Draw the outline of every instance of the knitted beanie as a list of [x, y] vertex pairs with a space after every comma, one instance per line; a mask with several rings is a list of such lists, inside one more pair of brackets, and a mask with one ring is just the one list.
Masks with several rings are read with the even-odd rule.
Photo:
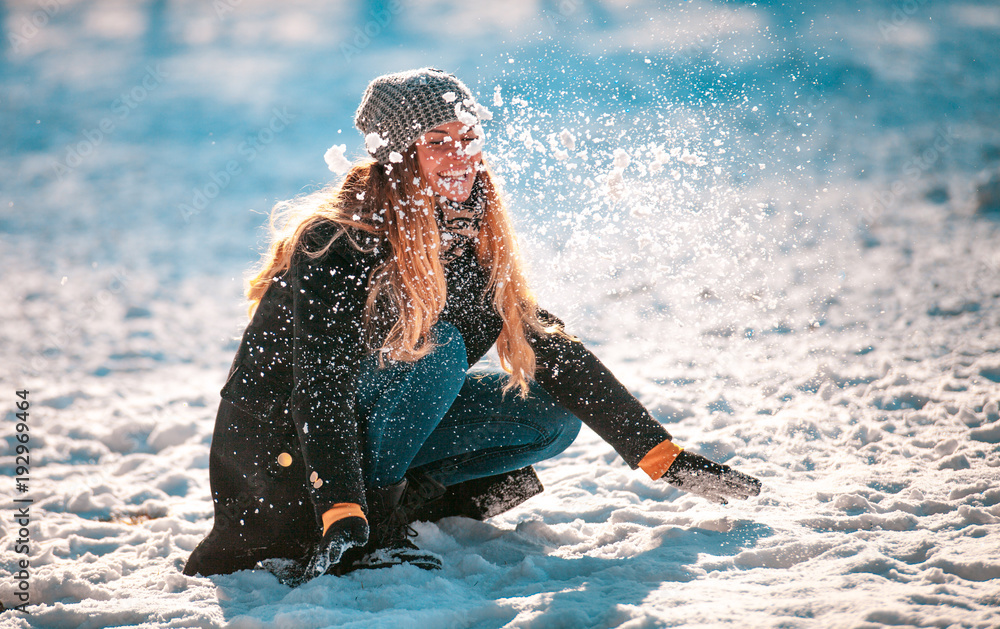
[[380, 163], [401, 162], [403, 152], [413, 144], [423, 133], [448, 122], [459, 121], [471, 127], [492, 116], [488, 110], [477, 103], [468, 87], [454, 75], [438, 69], [430, 67], [379, 76], [368, 85], [355, 116], [355, 125], [364, 134], [367, 151]]

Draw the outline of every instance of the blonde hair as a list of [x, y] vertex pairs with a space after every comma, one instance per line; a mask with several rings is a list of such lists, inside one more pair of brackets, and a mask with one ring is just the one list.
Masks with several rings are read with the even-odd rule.
[[[447, 301], [447, 286], [439, 252], [441, 245], [433, 195], [419, 186], [420, 171], [413, 146], [400, 162], [387, 167], [373, 160], [355, 164], [339, 185], [275, 205], [270, 220], [272, 240], [246, 290], [251, 317], [273, 278], [288, 269], [297, 248], [314, 259], [325, 254], [336, 239], [343, 236], [360, 249], [347, 230], [352, 228], [385, 238], [392, 250], [387, 259], [372, 271], [364, 314], [364, 329], [372, 336], [378, 310], [387, 308], [395, 320], [379, 352], [395, 360], [413, 362], [427, 355], [435, 346], [431, 331]], [[513, 229], [490, 170], [484, 162], [478, 175], [485, 197], [485, 209], [475, 251], [479, 264], [490, 273], [486, 293], [492, 291], [495, 308], [504, 322], [496, 344], [502, 368], [510, 374], [505, 391], [518, 387], [521, 397], [527, 396], [529, 381], [533, 379], [537, 363], [526, 332], [561, 333], [555, 326], [544, 327], [536, 315], [536, 301], [524, 277]], [[302, 237], [311, 227], [320, 221], [331, 221], [341, 227], [329, 242], [315, 252], [304, 249]]]

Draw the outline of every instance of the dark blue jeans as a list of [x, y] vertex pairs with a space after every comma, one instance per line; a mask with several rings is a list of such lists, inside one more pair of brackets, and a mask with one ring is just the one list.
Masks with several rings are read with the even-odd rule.
[[435, 325], [438, 347], [424, 358], [412, 363], [389, 361], [386, 367], [379, 369], [375, 355], [364, 358], [358, 383], [357, 400], [359, 412], [367, 422], [366, 481], [370, 487], [382, 487], [399, 482], [410, 468], [419, 468], [446, 486], [477, 478], [514, 470], [557, 455], [572, 443], [580, 429], [581, 421], [559, 405], [538, 384], [532, 383], [528, 399], [521, 399], [515, 390], [503, 395], [501, 390], [508, 376], [501, 373], [469, 374], [465, 345], [461, 335], [453, 325], [442, 321]]

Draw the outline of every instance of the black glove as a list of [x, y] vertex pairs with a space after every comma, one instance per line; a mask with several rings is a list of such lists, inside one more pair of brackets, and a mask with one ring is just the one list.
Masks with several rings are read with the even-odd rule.
[[726, 498], [744, 499], [759, 495], [761, 488], [760, 480], [735, 470], [728, 466], [714, 462], [700, 455], [683, 450], [662, 477], [666, 481], [683, 490], [703, 497], [716, 503], [727, 504]]
[[296, 587], [320, 575], [332, 573], [331, 569], [338, 564], [347, 550], [351, 548], [364, 546], [368, 539], [369, 533], [368, 523], [363, 518], [351, 516], [338, 520], [331, 524], [323, 537], [304, 558], [296, 559], [274, 558], [259, 561], [256, 567], [270, 572], [276, 576], [280, 582], [291, 587]]
[[311, 579], [326, 573], [332, 567], [339, 563], [345, 551], [350, 548], [363, 546], [368, 541], [369, 533], [369, 527], [367, 521], [360, 517], [351, 516], [343, 518], [332, 523], [313, 551], [313, 555], [306, 569], [305, 579]]

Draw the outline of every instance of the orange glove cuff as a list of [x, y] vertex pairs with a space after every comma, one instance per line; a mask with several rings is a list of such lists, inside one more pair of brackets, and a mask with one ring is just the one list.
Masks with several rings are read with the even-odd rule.
[[332, 507], [322, 514], [323, 530], [324, 535], [330, 526], [337, 521], [347, 517], [358, 517], [367, 521], [366, 517], [360, 506], [354, 503], [336, 503]]
[[639, 461], [638, 466], [649, 475], [651, 479], [657, 480], [663, 476], [669, 469], [683, 449], [669, 440], [666, 440], [653, 448]]

